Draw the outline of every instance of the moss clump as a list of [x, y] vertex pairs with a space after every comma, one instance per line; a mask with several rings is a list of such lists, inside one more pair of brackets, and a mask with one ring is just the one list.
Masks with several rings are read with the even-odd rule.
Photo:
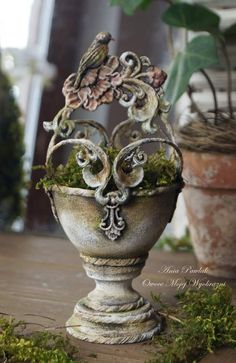
[[54, 171], [51, 166], [48, 169], [44, 166], [38, 166], [33, 169], [43, 169], [46, 171], [46, 175], [37, 183], [36, 188], [38, 189], [41, 187], [49, 188], [53, 185], [60, 185], [77, 188], [89, 188], [84, 181], [82, 174], [82, 168], [77, 164], [76, 159], [76, 154], [78, 153], [78, 149], [74, 149], [70, 154], [66, 165], [60, 164]]
[[145, 175], [143, 180], [139, 187], [149, 190], [154, 188], [157, 186], [161, 186], [170, 185], [176, 181], [177, 177], [177, 172], [175, 163], [172, 158], [168, 159], [166, 155], [165, 149], [161, 149], [149, 156], [147, 162], [144, 166], [144, 171]]
[[169, 307], [160, 302], [160, 296], [153, 296], [155, 301], [159, 304], [160, 315], [165, 316], [166, 329], [152, 341], [156, 351], [154, 358], [146, 363], [191, 363], [198, 362], [205, 354], [213, 352], [222, 347], [231, 347], [236, 348], [236, 307], [232, 305], [232, 292], [228, 286], [221, 286], [219, 285], [211, 290], [204, 289], [198, 290], [188, 290], [176, 297], [179, 299], [177, 307]]
[[[177, 172], [174, 160], [172, 158], [168, 159], [166, 156], [164, 149], [161, 149], [149, 156], [144, 168], [144, 179], [136, 189], [152, 190], [158, 186], [163, 186], [173, 184], [177, 179]], [[68, 158], [66, 165], [60, 165], [53, 171], [51, 167], [47, 169], [43, 166], [38, 166], [46, 170], [46, 176], [37, 183], [36, 188], [44, 187], [49, 189], [52, 185], [65, 186], [79, 188], [90, 189], [83, 180], [82, 169], [77, 163], [75, 155], [79, 152], [78, 148], [74, 148]], [[103, 148], [109, 157], [111, 165], [112, 165], [119, 151], [111, 147], [105, 147]], [[101, 170], [102, 166], [99, 160], [92, 165], [92, 172], [95, 173]], [[109, 190], [114, 190], [116, 187], [113, 180], [111, 179], [107, 188]]]
[[[205, 289], [197, 290], [189, 289], [182, 293], [177, 295], [178, 303], [176, 306], [168, 306], [161, 301], [160, 296], [152, 296], [158, 306], [158, 311], [163, 318], [165, 323], [164, 330], [161, 334], [154, 338], [151, 344], [155, 351], [154, 355], [147, 363], [191, 363], [198, 362], [205, 354], [213, 352], [222, 347], [229, 347], [236, 348], [236, 307], [232, 305], [232, 292], [228, 286], [217, 286], [210, 290]], [[76, 357], [78, 353], [70, 343], [69, 339], [57, 334], [53, 334], [47, 331], [36, 332], [29, 334], [24, 333], [24, 329], [28, 324], [22, 321], [16, 321], [12, 318], [0, 317], [0, 360], [4, 362], [18, 363], [22, 362], [37, 363], [75, 363], [79, 361]]]
[[20, 112], [14, 98], [10, 82], [7, 76], [0, 70], [0, 152], [0, 168], [1, 172], [0, 181], [0, 229], [8, 229], [17, 217], [21, 216], [23, 211], [23, 203], [22, 190], [25, 186], [23, 168], [23, 160], [22, 158], [24, 153], [23, 136], [23, 128], [19, 121]]
[[71, 346], [68, 338], [65, 338], [58, 334], [54, 334], [50, 332], [36, 332], [29, 334], [24, 333], [24, 329], [27, 325], [27, 323], [20, 321], [16, 321], [11, 317], [7, 319], [3, 317], [0, 317], [0, 358], [1, 362], [17, 363], [21, 362], [38, 363], [75, 363], [79, 360], [74, 358], [75, 352], [75, 348]]
[[193, 248], [191, 240], [190, 233], [188, 229], [186, 229], [185, 234], [182, 236], [178, 238], [173, 236], [165, 236], [160, 239], [157, 243], [155, 247], [160, 250], [168, 250], [176, 252], [181, 251], [188, 252], [192, 252]]

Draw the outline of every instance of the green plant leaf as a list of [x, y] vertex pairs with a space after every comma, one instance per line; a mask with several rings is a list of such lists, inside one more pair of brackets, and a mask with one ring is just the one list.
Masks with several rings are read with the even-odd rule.
[[173, 3], [162, 15], [162, 20], [167, 24], [174, 27], [179, 27], [194, 31], [206, 31], [212, 33], [219, 33], [219, 26], [220, 18], [217, 14], [206, 7], [197, 4], [179, 3]]
[[143, 10], [146, 10], [149, 6], [152, 1], [153, 0], [143, 0], [142, 3], [141, 3], [139, 8]]
[[229, 27], [224, 30], [223, 34], [226, 35], [236, 35], [236, 23], [233, 24]]
[[175, 103], [186, 90], [190, 79], [193, 73], [199, 70], [199, 69], [208, 67], [217, 64], [219, 61], [217, 53], [215, 39], [210, 35], [199, 35], [190, 42], [188, 44], [184, 51], [185, 52], [179, 52], [172, 63], [166, 85], [166, 99], [173, 104]]
[[233, 41], [235, 40], [236, 32], [236, 23], [233, 24], [229, 27], [224, 30], [223, 34], [227, 42], [228, 41]]
[[145, 9], [148, 7], [152, 0], [110, 0], [110, 5], [113, 6], [120, 6], [126, 15], [133, 15], [134, 12], [138, 9]]

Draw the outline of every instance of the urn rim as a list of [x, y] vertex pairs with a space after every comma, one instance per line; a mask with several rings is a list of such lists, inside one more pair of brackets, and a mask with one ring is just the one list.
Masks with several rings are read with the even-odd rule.
[[[79, 188], [65, 186], [63, 185], [57, 185], [55, 184], [49, 187], [47, 191], [55, 192], [59, 192], [63, 194], [71, 195], [76, 196], [80, 196], [92, 198], [95, 197], [95, 190]], [[183, 180], [180, 181], [170, 185], [164, 186], [159, 186], [154, 189], [150, 190], [145, 190], [145, 189], [137, 191], [132, 191], [132, 195], [134, 196], [141, 197], [149, 197], [174, 190], [179, 190], [180, 192], [182, 188], [183, 188], [185, 183], [184, 184]]]

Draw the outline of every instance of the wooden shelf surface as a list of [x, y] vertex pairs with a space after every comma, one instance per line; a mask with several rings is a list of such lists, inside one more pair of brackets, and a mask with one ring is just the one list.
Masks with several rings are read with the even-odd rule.
[[[65, 322], [72, 313], [76, 301], [86, 295], [94, 287], [94, 282], [86, 276], [78, 254], [74, 246], [67, 240], [42, 236], [7, 234], [0, 234], [0, 311], [14, 315], [18, 319], [23, 319], [30, 322], [40, 323], [46, 326], [64, 326]], [[180, 270], [184, 266], [190, 266], [194, 269], [197, 265], [194, 255], [190, 253], [175, 253], [152, 250], [142, 274], [134, 282], [134, 287], [146, 297], [150, 299], [150, 291], [162, 294], [164, 301], [175, 304], [176, 287], [169, 286], [172, 279], [180, 282], [187, 278], [222, 282], [226, 281], [232, 287], [234, 294], [234, 302], [236, 297], [236, 281], [210, 277], [204, 274], [177, 273], [163, 272], [165, 266], [169, 266], [173, 269]], [[79, 357], [90, 363], [143, 363], [152, 356], [153, 347], [146, 343], [134, 344], [120, 346], [116, 345], [112, 346], [88, 343], [83, 341], [72, 339], [73, 344], [79, 347]], [[231, 363], [236, 362], [236, 350], [224, 349], [215, 354], [206, 356], [201, 363]], [[148, 281], [162, 286], [146, 287]], [[29, 329], [38, 329], [38, 326], [30, 325]], [[53, 321], [45, 317], [50, 317]], [[34, 315], [46, 316], [40, 317]]]

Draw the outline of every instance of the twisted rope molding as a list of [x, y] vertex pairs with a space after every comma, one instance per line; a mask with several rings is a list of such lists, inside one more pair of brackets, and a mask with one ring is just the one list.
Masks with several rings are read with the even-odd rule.
[[98, 266], [121, 267], [132, 266], [142, 264], [147, 260], [148, 254], [147, 254], [143, 256], [132, 258], [109, 258], [93, 257], [80, 253], [80, 256], [84, 262], [94, 265]]
[[155, 314], [154, 310], [150, 303], [145, 299], [145, 304], [137, 309], [136, 310], [128, 311], [112, 314], [105, 312], [97, 312], [85, 306], [82, 299], [75, 307], [74, 313], [77, 318], [78, 316], [81, 321], [85, 320], [87, 322], [102, 324], [128, 324], [144, 322], [149, 320], [151, 316]]
[[89, 298], [85, 298], [83, 301], [84, 305], [89, 308], [100, 312], [112, 313], [115, 312], [115, 313], [120, 312], [128, 312], [128, 311], [137, 309], [144, 305], [146, 301], [143, 297], [140, 297], [136, 302], [119, 305], [102, 305], [99, 303], [95, 301], [90, 300]]
[[92, 336], [94, 335], [88, 335], [76, 330], [72, 327], [67, 327], [67, 329], [68, 333], [76, 338], [93, 343], [105, 344], [109, 344], [113, 345], [118, 344], [137, 343], [142, 341], [149, 340], [155, 335], [157, 335], [161, 330], [161, 325], [159, 322], [156, 326], [147, 332], [141, 333], [142, 334], [126, 335], [122, 334], [122, 337], [114, 337], [98, 335]]
[[[100, 312], [89, 309], [85, 305], [87, 299], [80, 300], [76, 307], [73, 315], [66, 324], [68, 333], [77, 338], [91, 342], [105, 344], [121, 344], [138, 342], [150, 339], [161, 331], [161, 319], [150, 304], [146, 299], [142, 298], [137, 301], [143, 302], [144, 305], [134, 310], [125, 312], [121, 311], [114, 314], [107, 312]], [[72, 324], [78, 320], [81, 324]], [[121, 329], [117, 329], [117, 325], [120, 325]], [[86, 330], [79, 328], [86, 326]], [[103, 329], [108, 326], [110, 330]], [[112, 331], [112, 324], [116, 324], [115, 325]]]

